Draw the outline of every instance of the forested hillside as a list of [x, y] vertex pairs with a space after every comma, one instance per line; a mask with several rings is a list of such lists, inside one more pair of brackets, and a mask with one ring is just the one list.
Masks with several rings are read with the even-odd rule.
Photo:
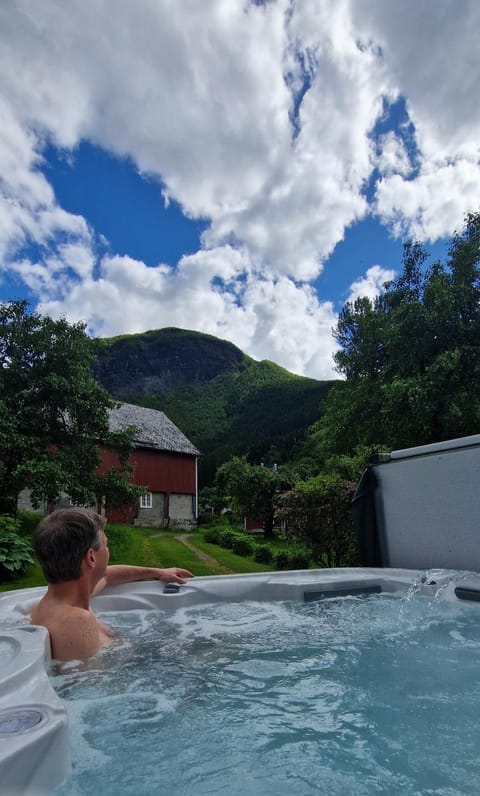
[[211, 483], [216, 467], [234, 455], [246, 455], [251, 462], [282, 463], [291, 459], [297, 446], [304, 440], [309, 426], [319, 418], [322, 404], [333, 382], [322, 382], [297, 376], [268, 361], [256, 362], [232, 344], [209, 335], [178, 329], [169, 328], [109, 339], [102, 342], [95, 369], [96, 378], [115, 398], [163, 410], [182, 430], [201, 451], [200, 474], [202, 484]]

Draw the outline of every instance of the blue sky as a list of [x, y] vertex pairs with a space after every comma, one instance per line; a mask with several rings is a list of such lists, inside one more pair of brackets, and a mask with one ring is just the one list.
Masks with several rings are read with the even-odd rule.
[[480, 209], [479, 4], [474, 0], [440, 0], [436, 3], [388, 0], [277, 0], [265, 4], [220, 0], [201, 4], [115, 0], [85, 4], [77, 0], [5, 0], [0, 9], [0, 300], [26, 296], [40, 312], [86, 322], [91, 335], [108, 336], [170, 326], [194, 329], [229, 339], [256, 359], [268, 358], [295, 372], [318, 378], [332, 378], [335, 344], [331, 332], [343, 303], [359, 295], [375, 296], [400, 267], [404, 239], [421, 239], [433, 258], [445, 258], [447, 238], [461, 226], [465, 212]]

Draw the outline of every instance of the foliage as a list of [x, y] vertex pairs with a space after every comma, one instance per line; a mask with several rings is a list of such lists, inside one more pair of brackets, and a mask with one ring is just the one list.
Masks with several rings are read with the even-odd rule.
[[216, 571], [211, 567], [211, 574], [219, 574], [257, 572], [267, 571], [271, 568], [264, 564], [254, 561], [253, 557], [240, 556], [234, 553], [231, 549], [227, 549], [205, 542], [203, 530], [192, 534], [189, 539], [197, 548], [215, 560]]
[[224, 512], [228, 507], [228, 503], [225, 499], [214, 486], [204, 486], [199, 493], [199, 519], [202, 525], [220, 523], [225, 522]]
[[218, 518], [220, 521], [212, 527], [207, 525], [204, 535], [205, 541], [215, 544], [221, 544], [220, 539], [224, 538], [227, 544], [224, 546], [231, 546], [231, 541], [234, 536], [241, 532], [239, 527], [226, 523], [224, 518]]
[[209, 543], [218, 545], [225, 548], [230, 549], [237, 555], [247, 557], [252, 556], [260, 563], [268, 563], [272, 561], [273, 553], [268, 545], [256, 546], [252, 538], [243, 531], [236, 531], [230, 527], [224, 527], [222, 528], [208, 528], [204, 533], [204, 540]]
[[312, 560], [310, 554], [306, 548], [299, 545], [292, 546], [288, 549], [274, 550], [270, 544], [257, 545], [245, 532], [236, 532], [232, 529], [208, 529], [204, 534], [205, 541], [231, 549], [238, 556], [253, 557], [255, 561], [264, 564], [273, 564], [276, 569], [308, 569]]
[[223, 547], [230, 549], [232, 549], [236, 536], [235, 532], [233, 530], [226, 529], [219, 532], [218, 537], [219, 541], [218, 543]]
[[287, 550], [279, 551], [275, 554], [274, 559], [275, 568], [281, 570], [285, 570], [308, 569], [310, 565], [310, 555], [304, 550], [299, 549], [295, 550]]
[[135, 545], [135, 534], [132, 527], [124, 524], [108, 523], [105, 529], [107, 537], [111, 563], [125, 563], [132, 549]]
[[335, 356], [338, 370], [347, 380], [337, 384], [328, 395], [325, 413], [314, 430], [324, 458], [352, 453], [357, 446], [372, 448], [383, 446], [391, 450], [477, 433], [480, 422], [480, 213], [468, 214], [463, 231], [452, 236], [447, 265], [436, 262], [427, 267], [425, 251], [420, 244], [407, 244], [404, 248], [403, 270], [397, 280], [386, 285], [384, 292], [373, 302], [364, 297], [347, 304], [341, 313], [335, 336], [341, 348]]
[[351, 501], [356, 484], [346, 481], [335, 475], [321, 475], [304, 482], [298, 482], [293, 489], [279, 497], [277, 507], [280, 517], [287, 523], [290, 536], [308, 547], [314, 560], [326, 566], [348, 566], [357, 563], [355, 538], [351, 514]]
[[34, 563], [32, 547], [28, 539], [22, 537], [19, 532], [20, 528], [20, 521], [9, 516], [0, 516], [0, 578], [3, 580], [11, 580], [21, 575], [24, 571], [26, 566]]
[[272, 468], [263, 466], [251, 466], [245, 458], [234, 457], [219, 468], [216, 474], [215, 483], [218, 490], [224, 495], [230, 498], [232, 509], [236, 518], [240, 520], [245, 516], [252, 517], [263, 524], [265, 538], [271, 538], [273, 534], [274, 518], [274, 503], [278, 493], [292, 485], [295, 479], [294, 473], [287, 467]]
[[221, 529], [218, 527], [209, 527], [204, 534], [204, 538], [207, 543], [216, 544], [220, 544], [220, 537]]
[[311, 562], [311, 557], [308, 551], [304, 548], [294, 548], [289, 551], [290, 569], [309, 569]]
[[38, 525], [44, 515], [40, 513], [28, 511], [19, 511], [16, 516], [16, 518], [19, 522], [19, 528], [18, 532], [21, 536], [31, 540]]
[[280, 551], [275, 554], [274, 559], [274, 563], [276, 568], [281, 570], [284, 569], [290, 569], [290, 563], [289, 554], [286, 550], [284, 551]]
[[[38, 506], [44, 501], [54, 501], [61, 491], [68, 493], [77, 504], [93, 505], [105, 495], [109, 504], [130, 502], [138, 490], [128, 484], [128, 470], [126, 462], [130, 449], [132, 435], [125, 432], [110, 432], [108, 410], [115, 404], [93, 377], [92, 366], [98, 346], [88, 337], [83, 324], [69, 325], [65, 319], [56, 320], [28, 312], [27, 301], [12, 301], [0, 307], [0, 512], [15, 514], [18, 492], [29, 486], [33, 505]], [[114, 450], [120, 458], [118, 467], [99, 476], [95, 473], [100, 462], [99, 441], [105, 449]]]
[[253, 554], [254, 560], [260, 563], [269, 564], [273, 561], [273, 553], [271, 549], [268, 545], [256, 545], [254, 548], [254, 552]]
[[308, 426], [318, 419], [319, 405], [334, 382], [323, 382], [294, 375], [269, 361], [255, 362], [230, 343], [210, 336], [178, 329], [162, 329], [145, 333], [107, 340], [97, 356], [96, 373], [101, 383], [117, 398], [164, 411], [203, 453], [199, 463], [199, 478], [202, 485], [211, 485], [217, 467], [236, 455], [246, 455], [249, 461], [271, 465], [283, 463], [289, 460], [295, 447], [305, 438]]
[[233, 552], [241, 556], [249, 556], [253, 554], [254, 548], [254, 544], [252, 540], [246, 536], [239, 536], [233, 539], [232, 548]]

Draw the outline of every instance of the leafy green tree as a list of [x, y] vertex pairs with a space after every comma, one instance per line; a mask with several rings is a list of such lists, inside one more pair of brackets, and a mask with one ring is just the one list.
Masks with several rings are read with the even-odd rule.
[[[94, 504], [105, 496], [109, 505], [130, 503], [140, 490], [128, 483], [127, 459], [131, 448], [132, 433], [109, 431], [108, 409], [115, 405], [107, 393], [93, 378], [92, 369], [97, 344], [88, 337], [82, 323], [71, 325], [64, 319], [56, 320], [29, 312], [27, 301], [13, 301], [0, 306], [0, 514], [15, 514], [18, 494], [25, 487], [30, 488], [33, 506], [38, 506], [43, 500], [54, 501], [61, 491], [68, 493], [74, 502], [85, 505]], [[100, 458], [100, 447], [117, 452], [119, 464], [101, 475], [97, 474]]]
[[239, 520], [246, 515], [256, 519], [263, 524], [265, 539], [273, 536], [275, 501], [280, 491], [290, 487], [294, 482], [294, 474], [286, 467], [270, 467], [250, 465], [245, 458], [235, 457], [218, 468], [215, 480], [216, 486], [220, 493], [229, 498], [234, 513]]
[[463, 230], [452, 237], [446, 265], [436, 262], [426, 267], [427, 254], [419, 243], [404, 246], [403, 270], [397, 280], [387, 284], [383, 293], [373, 302], [366, 297], [347, 304], [340, 315], [335, 335], [341, 347], [335, 357], [338, 371], [345, 377], [345, 382], [336, 384], [327, 397], [325, 413], [313, 430], [324, 460], [335, 455], [352, 453], [358, 446], [396, 448], [428, 443], [479, 432], [480, 421], [480, 213], [467, 215]]
[[219, 516], [224, 510], [229, 508], [229, 503], [220, 493], [216, 487], [209, 487], [207, 486], [202, 488], [199, 494], [199, 513], [202, 518], [208, 517]]
[[345, 480], [336, 475], [320, 475], [305, 481], [296, 483], [293, 489], [280, 495], [277, 502], [278, 515], [287, 523], [289, 536], [307, 546], [315, 561], [326, 566], [350, 566], [358, 564], [355, 535], [352, 521], [351, 502], [356, 484]]

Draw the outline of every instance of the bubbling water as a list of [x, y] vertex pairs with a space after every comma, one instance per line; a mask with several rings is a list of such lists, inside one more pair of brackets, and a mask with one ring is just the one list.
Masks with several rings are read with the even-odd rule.
[[304, 604], [295, 602], [216, 604], [181, 609], [174, 612], [132, 612], [104, 614], [101, 619], [114, 628], [119, 640], [91, 662], [83, 665], [54, 665], [53, 684], [66, 701], [72, 737], [73, 772], [66, 783], [54, 791], [60, 796], [98, 792], [105, 796], [139, 796], [171, 790], [178, 794], [227, 794], [231, 796], [335, 794], [436, 794], [444, 796], [473, 793], [479, 776], [480, 716], [480, 627], [478, 609], [414, 597], [402, 600], [378, 594], [367, 598], [342, 598]]

